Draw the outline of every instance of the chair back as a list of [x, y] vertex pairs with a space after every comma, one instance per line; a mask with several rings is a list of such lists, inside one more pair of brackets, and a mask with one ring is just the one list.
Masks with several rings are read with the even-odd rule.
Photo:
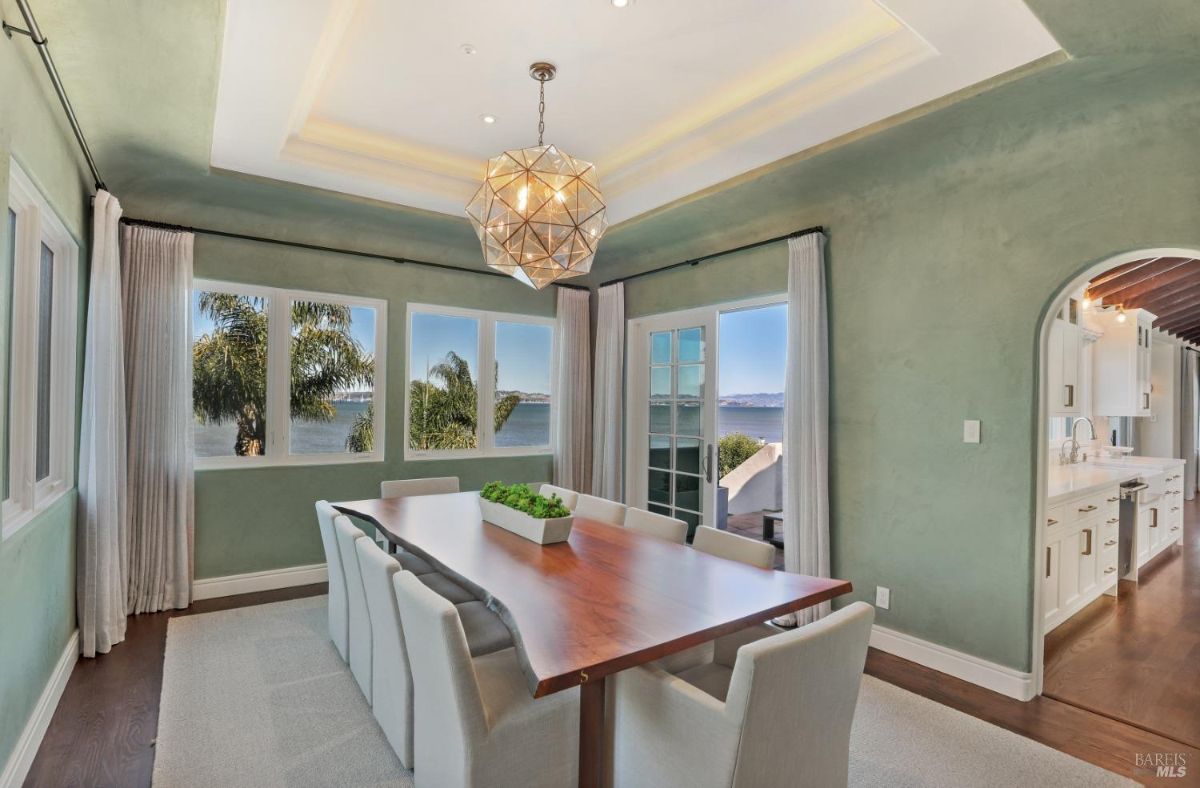
[[391, 480], [381, 482], [381, 498], [398, 498], [422, 495], [443, 494], [460, 492], [458, 476]]
[[368, 537], [343, 514], [334, 518], [333, 524], [346, 581], [348, 610], [349, 665], [353, 674], [368, 703], [372, 703], [372, 634], [355, 542]]
[[401, 621], [406, 642], [421, 645], [408, 650], [414, 689], [414, 757], [422, 771], [445, 785], [467, 785], [468, 752], [486, 738], [488, 729], [485, 708], [464, 632], [455, 606], [429, 589], [413, 573], [402, 571], [393, 576], [394, 591], [399, 608], [403, 611]]
[[578, 496], [576, 504], [572, 510], [574, 515], [604, 522], [619, 526], [623, 524], [625, 519], [626, 505], [599, 497], [580, 493]]
[[847, 785], [850, 737], [875, 609], [864, 602], [856, 602], [814, 623], [741, 646], [732, 672], [726, 702], [726, 716], [741, 723], [733, 784], [734, 788], [783, 784], [779, 776], [787, 775], [788, 784], [802, 774], [804, 785]]
[[412, 679], [392, 577], [401, 570], [400, 564], [368, 539], [357, 539], [356, 546], [372, 633], [372, 693], [373, 697], [372, 710], [383, 732], [405, 768], [413, 768], [413, 722]]
[[693, 547], [703, 552], [765, 569], [773, 569], [775, 559], [775, 548], [771, 544], [706, 526], [698, 526], [693, 539]]
[[338, 512], [327, 501], [321, 500], [315, 503], [316, 514], [326, 561], [328, 585], [328, 625], [330, 638], [343, 661], [348, 661], [348, 615], [345, 577], [333, 525], [334, 518], [338, 516]]
[[540, 495], [548, 498], [556, 494], [562, 501], [564, 506], [569, 509], [574, 510], [577, 502], [578, 494], [574, 491], [548, 483], [540, 485], [539, 493]]
[[629, 507], [625, 514], [624, 526], [628, 529], [650, 536], [681, 544], [685, 544], [688, 527], [684, 521], [633, 507]]

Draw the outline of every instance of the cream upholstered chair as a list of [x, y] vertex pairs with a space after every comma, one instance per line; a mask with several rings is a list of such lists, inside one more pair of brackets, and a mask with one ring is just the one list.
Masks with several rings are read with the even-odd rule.
[[413, 727], [412, 678], [402, 631], [400, 613], [393, 587], [393, 575], [402, 570], [399, 562], [368, 539], [356, 539], [355, 543], [372, 633], [372, 711], [380, 727], [402, 764], [409, 769], [413, 767]]
[[595, 496], [579, 493], [576, 504], [571, 510], [574, 515], [588, 518], [617, 525], [623, 525], [625, 518], [626, 507], [624, 504]]
[[368, 537], [344, 515], [339, 515], [332, 520], [346, 582], [348, 609], [349, 666], [368, 703], [372, 703], [372, 632], [357, 554], [356, 541]]
[[513, 647], [472, 658], [457, 608], [435, 594], [408, 571], [393, 577], [406, 643], [422, 645], [408, 650], [414, 683], [415, 714], [414, 745], [416, 786], [420, 787], [557, 788], [576, 785], [578, 765], [578, 689], [567, 690], [534, 700]]
[[326, 560], [328, 583], [328, 625], [330, 637], [343, 661], [348, 661], [348, 618], [346, 582], [332, 520], [339, 514], [327, 501], [316, 501], [315, 507]]
[[550, 497], [555, 494], [561, 499], [564, 506], [569, 509], [574, 510], [577, 500], [579, 494], [571, 490], [551, 484], [547, 483], [540, 485], [539, 494], [545, 497]]
[[874, 613], [872, 606], [858, 602], [814, 623], [783, 633], [767, 628], [753, 627], [719, 641], [715, 662], [676, 676], [655, 667], [636, 667], [615, 675], [613, 766], [614, 784], [627, 788], [674, 785], [702, 788], [760, 788], [847, 786], [850, 736]]
[[686, 541], [688, 526], [684, 521], [630, 506], [625, 513], [624, 527], [650, 536], [682, 544]]
[[765, 569], [774, 568], [775, 548], [771, 544], [713, 528], [709, 526], [698, 526], [693, 539], [693, 547], [703, 552]]
[[456, 493], [460, 491], [458, 476], [452, 477], [436, 477], [381, 481], [381, 498], [391, 498], [437, 494]]

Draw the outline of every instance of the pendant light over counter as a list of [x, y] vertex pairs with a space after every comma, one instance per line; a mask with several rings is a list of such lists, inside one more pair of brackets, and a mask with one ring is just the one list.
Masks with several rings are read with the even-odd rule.
[[538, 145], [505, 152], [489, 161], [484, 181], [465, 210], [476, 230], [487, 265], [539, 290], [560, 279], [583, 275], [589, 272], [600, 240], [607, 228], [606, 207], [598, 183], [594, 164], [573, 157], [553, 145], [543, 144], [545, 99], [545, 83], [555, 78], [557, 67], [544, 61], [531, 64], [528, 74], [539, 83]]

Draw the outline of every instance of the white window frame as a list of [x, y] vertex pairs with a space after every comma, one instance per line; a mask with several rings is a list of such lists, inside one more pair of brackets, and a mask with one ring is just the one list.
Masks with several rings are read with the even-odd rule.
[[[193, 458], [196, 471], [237, 468], [379, 463], [384, 462], [386, 426], [387, 300], [349, 295], [271, 287], [230, 281], [195, 278], [191, 291], [212, 291], [265, 299], [268, 316], [267, 381], [267, 438], [264, 455], [249, 457], [230, 456]], [[296, 454], [290, 451], [290, 335], [291, 331], [290, 304], [294, 299], [374, 309], [376, 313], [373, 392], [374, 418], [374, 451], [361, 453], [339, 452]], [[189, 326], [189, 336], [194, 336], [193, 326]], [[191, 307], [189, 302], [189, 325], [191, 318]]]
[[[13, 248], [11, 364], [4, 405], [8, 410], [9, 455], [4, 469], [9, 475], [9, 498], [1, 503], [3, 524], [0, 539], [7, 539], [75, 487], [75, 451], [76, 420], [79, 245], [35, 184], [15, 160], [10, 160], [8, 206], [16, 215], [16, 237]], [[51, 335], [49, 475], [36, 482], [37, 353], [38, 349], [37, 318], [41, 256], [43, 242], [54, 254]]]
[[[431, 304], [409, 303], [406, 307], [406, 333], [404, 399], [404, 429], [403, 440], [405, 461], [552, 455], [557, 438], [556, 429], [558, 404], [556, 389], [558, 354], [555, 318], [513, 313], [505, 313]], [[417, 313], [474, 319], [478, 321], [477, 348], [477, 403], [478, 447], [474, 449], [448, 450], [422, 450], [412, 448], [410, 442], [410, 405], [412, 358], [412, 318]], [[551, 328], [550, 373], [550, 427], [548, 444], [540, 446], [518, 447], [496, 447], [493, 413], [495, 394], [495, 328], [497, 323], [517, 323], [545, 326]]]

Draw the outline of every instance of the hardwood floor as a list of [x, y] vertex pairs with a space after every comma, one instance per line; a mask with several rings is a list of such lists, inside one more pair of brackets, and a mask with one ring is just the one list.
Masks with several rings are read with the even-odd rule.
[[1138, 583], [1122, 581], [1117, 598], [1102, 597], [1046, 636], [1044, 692], [1048, 697], [1132, 724], [1194, 747], [1200, 747], [1200, 499], [1184, 504], [1184, 545], [1170, 547], [1143, 569]]

